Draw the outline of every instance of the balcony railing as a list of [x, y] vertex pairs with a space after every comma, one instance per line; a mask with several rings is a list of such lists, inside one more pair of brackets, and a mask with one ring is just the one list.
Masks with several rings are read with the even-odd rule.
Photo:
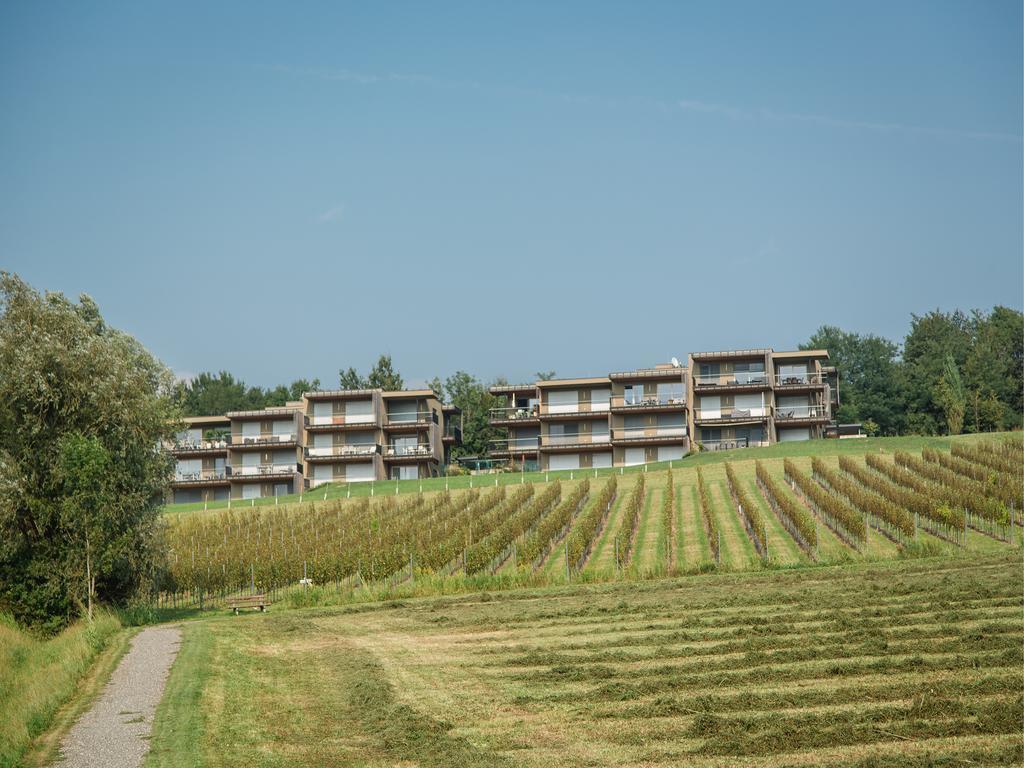
[[227, 479], [227, 474], [224, 468], [219, 470], [203, 470], [191, 472], [177, 472], [174, 477], [175, 482], [189, 482], [212, 481], [223, 480]]
[[425, 411], [388, 413], [385, 422], [386, 426], [399, 426], [421, 424], [437, 423], [437, 415], [432, 411]]
[[738, 371], [728, 373], [716, 374], [694, 375], [694, 386], [701, 387], [754, 386], [762, 385], [767, 386], [769, 382], [769, 375], [762, 371]]
[[247, 477], [270, 476], [289, 475], [295, 473], [298, 469], [298, 464], [261, 464], [257, 465], [253, 465], [233, 466], [229, 468], [228, 474], [232, 477]]
[[607, 413], [610, 409], [610, 398], [609, 400], [593, 401], [583, 401], [573, 404], [549, 404], [545, 403], [540, 406], [540, 415], [545, 416], [574, 415], [580, 414]]
[[332, 457], [349, 457], [370, 456], [374, 455], [380, 451], [379, 444], [372, 443], [370, 444], [348, 444], [335, 446], [321, 447], [307, 447], [305, 451], [306, 455], [311, 458]]
[[694, 412], [694, 417], [696, 420], [737, 419], [761, 419], [768, 418], [771, 414], [771, 406], [763, 406], [744, 408], [697, 408]]
[[612, 429], [613, 440], [636, 440], [666, 438], [685, 438], [687, 435], [687, 426], [680, 425], [672, 427], [646, 427], [626, 428]]
[[195, 450], [212, 450], [225, 449], [231, 444], [231, 435], [227, 434], [198, 439], [188, 438], [174, 441], [174, 450], [182, 451]]
[[531, 404], [533, 405], [519, 407], [513, 406], [507, 407], [493, 408], [489, 410], [489, 419], [492, 421], [511, 421], [537, 419], [540, 409], [539, 404]]
[[751, 440], [748, 438], [732, 438], [734, 439], [711, 440], [706, 440], [701, 442], [703, 449], [707, 451], [713, 451], [730, 450], [740, 448], [768, 446], [768, 442], [764, 440]]
[[539, 437], [534, 437], [530, 438], [519, 438], [495, 439], [491, 441], [491, 451], [500, 452], [508, 452], [515, 453], [536, 451], [539, 447], [540, 441]]
[[776, 374], [774, 379], [775, 387], [820, 385], [825, 383], [825, 378], [822, 373], [812, 372], [795, 372], [797, 373]]
[[828, 417], [826, 406], [814, 404], [813, 405], [775, 406], [775, 418], [777, 421], [806, 419], [823, 419]]
[[386, 446], [384, 453], [384, 457], [391, 458], [418, 457], [429, 458], [433, 456], [433, 452], [430, 443], [421, 443], [416, 445], [392, 445]]
[[661, 406], [673, 405], [683, 407], [686, 403], [685, 393], [680, 391], [669, 393], [653, 393], [649, 394], [635, 393], [620, 396], [616, 395], [611, 398], [611, 408], [647, 408]]
[[364, 425], [368, 427], [376, 426], [377, 420], [376, 414], [371, 413], [369, 414], [356, 414], [348, 415], [344, 414], [330, 415], [308, 415], [308, 426], [351, 425]]
[[541, 447], [553, 447], [600, 444], [608, 444], [610, 441], [610, 434], [606, 432], [596, 434], [592, 433], [564, 435], [546, 435], [541, 437]]
[[269, 445], [293, 443], [297, 441], [297, 436], [294, 434], [272, 434], [250, 435], [232, 434], [230, 443], [232, 447], [247, 446]]

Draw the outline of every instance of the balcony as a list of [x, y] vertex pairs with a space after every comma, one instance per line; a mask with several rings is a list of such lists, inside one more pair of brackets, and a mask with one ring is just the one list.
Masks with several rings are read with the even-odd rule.
[[782, 426], [787, 424], [822, 423], [830, 420], [829, 411], [826, 406], [817, 404], [807, 404], [809, 405], [779, 406], [775, 407], [775, 418], [777, 425]]
[[519, 424], [539, 423], [540, 405], [535, 403], [528, 406], [516, 406], [493, 408], [489, 410], [489, 423], [494, 426], [505, 426]]
[[735, 438], [731, 439], [713, 440], [700, 442], [704, 451], [720, 451], [751, 447], [763, 447], [768, 445], [767, 439], [759, 441], [746, 438]]
[[227, 475], [233, 481], [252, 481], [267, 480], [277, 478], [290, 478], [297, 472], [301, 472], [301, 466], [295, 463], [287, 464], [265, 464], [228, 467]]
[[391, 445], [386, 446], [384, 450], [384, 459], [391, 462], [416, 462], [436, 459], [430, 443], [425, 442], [414, 445], [403, 445], [399, 446]]
[[379, 420], [376, 414], [369, 414], [347, 415], [339, 415], [321, 416], [307, 415], [306, 422], [306, 429], [312, 432], [322, 432], [344, 430], [374, 430], [379, 428]]
[[207, 453], [226, 453], [227, 449], [231, 443], [231, 434], [224, 434], [196, 440], [192, 439], [176, 440], [170, 451], [176, 455], [193, 455]]
[[231, 450], [257, 450], [269, 448], [279, 448], [296, 447], [298, 437], [294, 434], [272, 434], [248, 435], [232, 434], [230, 441]]
[[819, 389], [825, 386], [826, 382], [824, 375], [820, 373], [812, 372], [798, 373], [776, 374], [774, 378], [774, 385], [777, 390], [788, 391], [797, 391], [815, 389]]
[[540, 447], [544, 450], [550, 452], [560, 452], [606, 450], [611, 449], [610, 433], [599, 433], [597, 434], [550, 435], [542, 435], [540, 439]]
[[700, 392], [715, 391], [728, 391], [732, 392], [757, 391], [768, 389], [771, 383], [769, 375], [762, 371], [737, 371], [728, 373], [697, 375], [693, 377], [695, 390]]
[[612, 442], [617, 445], [648, 445], [685, 443], [688, 432], [686, 426], [681, 425], [672, 427], [652, 427], [618, 428], [612, 430]]
[[442, 441], [447, 444], [461, 444], [462, 440], [462, 427], [451, 425], [446, 421], [444, 432], [442, 436]]
[[534, 455], [538, 452], [540, 442], [539, 437], [533, 437], [531, 438], [518, 438], [498, 439], [492, 440], [488, 453], [492, 457], [498, 458], [519, 457], [526, 455]]
[[177, 472], [172, 483], [172, 487], [189, 487], [209, 485], [228, 485], [228, 479], [226, 469], [218, 470], [202, 470], [194, 472]]
[[541, 404], [539, 412], [541, 420], [569, 420], [595, 418], [606, 418], [610, 410], [610, 400], [591, 402], [580, 402], [574, 405], [548, 404]]
[[638, 393], [621, 396], [611, 396], [610, 408], [613, 413], [671, 412], [686, 409], [685, 393], [681, 392], [673, 393], [651, 394]]
[[771, 416], [771, 406], [764, 405], [750, 408], [698, 408], [693, 412], [696, 423], [750, 423], [763, 422]]
[[311, 463], [365, 462], [381, 452], [381, 445], [374, 443], [369, 444], [353, 444], [325, 447], [307, 447], [304, 452], [306, 460]]
[[409, 431], [423, 429], [438, 423], [437, 415], [432, 411], [419, 411], [415, 412], [404, 412], [391, 414], [387, 414], [384, 424], [384, 429], [391, 431]]

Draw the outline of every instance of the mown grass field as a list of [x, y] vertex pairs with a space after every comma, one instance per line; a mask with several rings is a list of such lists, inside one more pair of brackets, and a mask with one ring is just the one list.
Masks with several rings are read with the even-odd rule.
[[[962, 550], [956, 555], [738, 573], [721, 573], [645, 581], [588, 584], [289, 611], [239, 617], [218, 615], [185, 624], [185, 640], [157, 715], [148, 766], [627, 766], [631, 765], [758, 766], [1019, 765], [1024, 758], [1021, 724], [1024, 717], [1024, 607], [1019, 550]], [[707, 550], [684, 533], [696, 529], [692, 501], [680, 505], [684, 557], [699, 558]], [[729, 555], [740, 560], [750, 554], [735, 540]], [[680, 485], [679, 499], [689, 499], [692, 490]]]

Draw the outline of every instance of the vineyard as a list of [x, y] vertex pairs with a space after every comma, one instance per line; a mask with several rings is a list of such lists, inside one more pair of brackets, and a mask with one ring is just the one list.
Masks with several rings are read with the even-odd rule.
[[1020, 469], [1024, 464], [1024, 443], [1017, 438], [953, 444], [952, 449], [793, 457], [752, 461], [739, 451], [729, 461], [703, 466], [470, 489], [348, 499], [338, 498], [270, 506], [169, 515], [165, 533], [165, 562], [153, 599], [159, 607], [202, 606], [245, 591], [280, 593], [298, 590], [319, 600], [347, 600], [360, 594], [417, 594], [702, 572], [714, 568], [741, 570], [947, 552], [1007, 550], [1019, 544], [1024, 506]]

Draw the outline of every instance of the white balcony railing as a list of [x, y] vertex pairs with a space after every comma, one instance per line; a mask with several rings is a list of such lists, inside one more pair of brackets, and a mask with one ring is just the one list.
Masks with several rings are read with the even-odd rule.
[[433, 452], [429, 443], [422, 443], [414, 445], [390, 445], [385, 448], [384, 455], [389, 458], [417, 456], [428, 458], [432, 456]]
[[491, 451], [506, 451], [514, 453], [535, 451], [539, 448], [540, 441], [539, 437], [533, 437], [529, 438], [519, 438], [495, 439], [491, 441]]
[[693, 375], [695, 386], [704, 386], [708, 387], [715, 386], [738, 386], [767, 385], [769, 381], [769, 375], [763, 371], [737, 371], [727, 373], [699, 375]]
[[776, 387], [812, 385], [819, 385], [825, 383], [825, 378], [822, 373], [812, 372], [794, 372], [796, 373], [775, 374], [774, 381]]
[[644, 394], [637, 392], [620, 396], [612, 396], [611, 403], [612, 408], [635, 407], [647, 407], [667, 405], [685, 406], [686, 402], [685, 394], [681, 391], [677, 392]]
[[776, 406], [775, 413], [775, 417], [777, 421], [797, 419], [820, 419], [828, 417], [827, 410], [824, 405], [811, 404], [807, 405]]
[[768, 445], [767, 440], [752, 440], [748, 438], [732, 438], [734, 439], [707, 440], [700, 442], [704, 451], [717, 451], [751, 447], [763, 447]]
[[307, 423], [311, 426], [344, 425], [361, 424], [373, 427], [376, 423], [376, 415], [372, 413], [368, 414], [355, 414], [347, 415], [343, 414], [333, 415], [310, 415]]
[[297, 438], [294, 433], [288, 433], [286, 434], [272, 434], [248, 435], [234, 434], [231, 438], [231, 445], [234, 447], [252, 445], [268, 445], [290, 443], [296, 442]]
[[518, 407], [514, 406], [508, 407], [493, 408], [489, 410], [489, 419], [493, 421], [506, 420], [522, 420], [535, 419], [539, 414], [539, 404], [531, 404], [533, 405]]
[[649, 427], [623, 428], [613, 430], [613, 439], [620, 440], [636, 440], [656, 438], [685, 438], [687, 435], [687, 426], [680, 426], [655, 428]]
[[423, 423], [432, 422], [436, 421], [436, 417], [433, 411], [424, 411], [387, 413], [386, 423], [389, 425], [397, 425]]
[[553, 447], [575, 445], [606, 444], [610, 442], [610, 434], [606, 432], [601, 433], [594, 433], [559, 435], [548, 435], [542, 436], [541, 441], [542, 447]]
[[290, 474], [297, 472], [297, 465], [292, 463], [287, 464], [263, 464], [255, 465], [233, 466], [230, 473], [233, 477], [241, 476], [245, 477], [256, 476], [268, 476]]
[[581, 401], [577, 403], [557, 404], [541, 404], [540, 409], [541, 415], [577, 414], [584, 414], [598, 412], [607, 412], [610, 408], [610, 398], [606, 400], [592, 401]]
[[379, 446], [374, 443], [369, 444], [349, 444], [336, 446], [320, 447], [311, 447], [307, 448], [307, 455], [312, 458], [323, 457], [372, 456], [378, 452]]
[[191, 482], [224, 480], [227, 476], [225, 469], [218, 470], [202, 470], [190, 472], [176, 472], [175, 477], [175, 481], [180, 482]]
[[769, 405], [740, 408], [733, 407], [729, 408], [722, 407], [716, 408], [698, 408], [693, 412], [696, 420], [736, 419], [751, 418], [768, 418], [771, 413], [771, 409]]
[[226, 449], [231, 443], [231, 435], [221, 435], [214, 437], [197, 439], [187, 438], [175, 441], [174, 446], [175, 450], [209, 450]]

